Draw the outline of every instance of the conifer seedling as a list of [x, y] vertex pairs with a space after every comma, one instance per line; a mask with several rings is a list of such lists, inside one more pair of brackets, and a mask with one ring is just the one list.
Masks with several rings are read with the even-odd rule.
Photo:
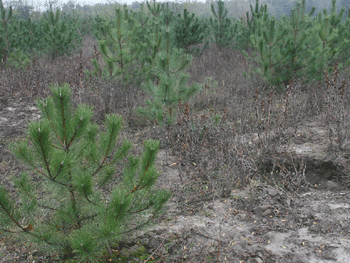
[[[139, 157], [128, 154], [132, 144], [127, 140], [118, 145], [118, 136], [122, 127], [122, 117], [114, 114], [107, 115], [101, 132], [98, 126], [90, 121], [93, 114], [92, 107], [81, 104], [74, 108], [71, 99], [71, 92], [68, 85], [52, 86], [52, 96], [46, 99], [38, 100], [37, 104], [41, 111], [42, 119], [29, 124], [27, 139], [10, 145], [12, 152], [30, 169], [15, 179], [16, 199], [10, 196], [4, 186], [0, 186], [0, 232], [19, 235], [24, 242], [37, 244], [45, 251], [61, 255], [61, 259], [74, 259], [80, 262], [100, 262], [102, 251], [108, 247], [114, 246], [125, 236], [129, 237], [134, 231], [143, 227], [159, 214], [170, 194], [166, 191], [154, 189], [154, 185], [159, 175], [155, 167], [155, 162], [160, 142], [152, 140], [145, 141], [143, 153]], [[126, 162], [123, 171], [116, 169], [116, 165]]]
[[76, 49], [81, 46], [82, 39], [75, 28], [68, 24], [68, 22], [60, 19], [60, 11], [58, 8], [55, 13], [51, 8], [44, 17], [44, 26], [43, 24], [44, 39], [46, 47], [46, 52], [50, 55], [52, 59], [65, 54], [69, 54], [72, 50]]
[[205, 49], [208, 44], [207, 40], [204, 45], [201, 49], [195, 46], [199, 44], [204, 43], [205, 32], [206, 28], [204, 23], [197, 18], [193, 12], [191, 16], [187, 10], [188, 9], [184, 9], [183, 16], [179, 14], [175, 22], [175, 39], [177, 48], [183, 48], [186, 52], [191, 54], [196, 55], [200, 54], [203, 49]]
[[225, 8], [224, 1], [218, 0], [217, 3], [217, 10], [215, 9], [214, 4], [211, 4], [211, 10], [214, 17], [213, 18], [211, 17], [209, 21], [211, 25], [213, 34], [213, 38], [215, 44], [216, 43], [219, 48], [226, 47], [224, 46], [229, 46], [237, 28], [235, 25], [234, 29], [231, 22], [231, 18], [227, 17], [228, 10]]

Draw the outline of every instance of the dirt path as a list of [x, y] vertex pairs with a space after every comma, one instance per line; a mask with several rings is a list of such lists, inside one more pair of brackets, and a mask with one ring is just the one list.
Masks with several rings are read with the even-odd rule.
[[22, 135], [24, 135], [29, 121], [40, 118], [39, 111], [35, 105], [32, 98], [16, 98], [0, 97], [0, 162], [2, 162], [5, 156], [9, 154], [4, 144], [6, 140], [7, 141]]

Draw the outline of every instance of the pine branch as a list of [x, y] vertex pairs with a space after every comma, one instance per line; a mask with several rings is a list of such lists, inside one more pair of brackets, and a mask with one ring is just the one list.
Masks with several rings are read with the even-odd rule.
[[74, 133], [70, 141], [67, 146], [67, 151], [68, 151], [76, 136], [81, 124], [82, 124], [83, 120], [83, 117], [82, 117], [78, 120], [80, 120], [79, 124], [77, 126], [77, 128], [76, 128]]
[[64, 165], [64, 161], [62, 161], [58, 170], [56, 174], [53, 178], [52, 180], [55, 181], [57, 177], [60, 173]]
[[27, 163], [30, 164], [31, 167], [36, 171], [46, 177], [50, 179], [51, 179], [50, 176], [39, 170], [23, 153], [22, 155], [23, 150], [21, 149], [20, 148], [19, 153], [21, 153], [21, 157], [25, 160], [26, 160]]
[[[47, 103], [45, 106], [43, 103], [43, 108], [46, 114], [45, 115], [47, 116], [45, 116], [50, 122], [51, 127], [57, 139], [61, 145], [62, 147], [62, 151], [64, 148], [64, 143], [61, 141], [59, 136], [55, 128], [54, 127], [53, 122], [47, 110]], [[57, 149], [61, 149], [59, 148], [55, 146]], [[38, 101], [37, 103], [39, 103]]]
[[66, 121], [65, 117], [66, 118], [64, 110], [63, 97], [60, 92], [60, 103], [61, 117], [62, 121], [63, 137], [64, 147], [65, 151], [68, 151], [67, 144], [66, 126]]
[[5, 205], [1, 202], [1, 199], [0, 201], [0, 205], [3, 210], [4, 212], [5, 210], [5, 212], [14, 224], [16, 225], [21, 229], [22, 229], [23, 232], [27, 232], [29, 230], [25, 228], [12, 216], [12, 214], [8, 210]]
[[23, 232], [32, 236], [38, 239], [46, 242], [47, 244], [52, 245], [54, 244], [51, 242], [50, 242], [42, 237], [41, 237], [38, 235], [31, 232], [33, 230], [31, 225], [26, 226], [28, 227], [23, 227], [12, 215], [0, 200], [0, 206], [5, 212], [13, 223], [23, 231], [21, 232]]
[[[38, 140], [41, 150], [41, 154], [42, 154], [45, 165], [45, 167], [48, 173], [49, 178], [52, 179], [52, 176], [48, 162], [47, 157], [45, 153], [44, 145], [42, 143], [41, 137], [39, 136]], [[40, 130], [39, 131], [40, 133]]]
[[94, 214], [93, 214], [89, 216], [87, 216], [80, 218], [78, 222], [77, 221], [78, 226], [79, 224], [80, 226], [83, 221], [92, 219], [96, 217], [102, 213], [96, 213]]

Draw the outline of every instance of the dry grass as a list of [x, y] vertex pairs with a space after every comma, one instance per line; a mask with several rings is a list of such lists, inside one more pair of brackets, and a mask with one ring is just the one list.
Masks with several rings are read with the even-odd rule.
[[[296, 134], [285, 137], [286, 130], [296, 130], [299, 125], [311, 119], [323, 119], [328, 126], [330, 141], [339, 140], [343, 145], [347, 138], [348, 122], [344, 122], [347, 116], [349, 101], [347, 96], [348, 88], [344, 79], [337, 74], [327, 79], [326, 83], [311, 83], [307, 85], [294, 81], [283, 91], [277, 91], [267, 86], [258, 76], [247, 79], [243, 73], [249, 71], [250, 64], [240, 50], [220, 49], [214, 46], [206, 50], [201, 56], [195, 57], [188, 71], [191, 76], [190, 80], [204, 84], [204, 88], [186, 107], [179, 110], [178, 123], [185, 118], [187, 123], [170, 127], [171, 136], [162, 144], [172, 146], [175, 153], [184, 158], [185, 173], [191, 173], [188, 166], [195, 161], [199, 164], [194, 170], [198, 173], [223, 173], [227, 182], [227, 176], [236, 177], [231, 174], [241, 173], [250, 178], [252, 171], [257, 172], [257, 161], [266, 152], [273, 152]], [[91, 38], [85, 38], [81, 53], [53, 60], [45, 59], [34, 61], [32, 66], [24, 71], [3, 67], [0, 79], [2, 96], [35, 98], [48, 96], [50, 83], [69, 83], [73, 90], [74, 100], [92, 105], [96, 111], [95, 120], [102, 120], [106, 113], [115, 112], [123, 114], [130, 131], [141, 130], [152, 123], [136, 116], [133, 109], [144, 104], [146, 95], [140, 86], [124, 85], [116, 81], [107, 81], [97, 78], [87, 79], [83, 71], [92, 69], [91, 59], [99, 57], [95, 41]], [[144, 136], [163, 138], [162, 131], [153, 129]], [[213, 123], [212, 117], [216, 115], [223, 116], [217, 124]], [[338, 87], [342, 94], [335, 94], [335, 87]], [[192, 149], [186, 148], [183, 144], [188, 144]], [[211, 130], [203, 135], [203, 130]], [[203, 140], [199, 146], [197, 140]], [[210, 166], [206, 160], [212, 160]], [[202, 164], [206, 168], [202, 171]], [[232, 171], [239, 167], [239, 171]], [[218, 183], [215, 178], [213, 184]], [[215, 155], [214, 160], [210, 155]], [[348, 77], [345, 73], [342, 77]]]
[[[184, 174], [196, 173], [201, 174], [216, 174], [212, 184], [219, 185], [217, 179], [223, 175], [222, 180], [228, 182], [228, 177], [241, 179], [240, 185], [258, 171], [257, 163], [266, 152], [274, 153], [281, 145], [292, 139], [295, 134], [291, 134], [286, 138], [286, 130], [295, 132], [300, 124], [312, 119], [325, 119], [330, 135], [330, 143], [338, 139], [343, 144], [347, 136], [348, 122], [340, 122], [347, 116], [348, 90], [345, 79], [342, 83], [338, 74], [328, 78], [327, 83], [312, 83], [307, 85], [294, 81], [283, 91], [277, 91], [270, 87], [258, 76], [247, 78], [243, 72], [249, 72], [250, 63], [239, 50], [221, 49], [214, 46], [206, 50], [201, 56], [195, 57], [188, 71], [191, 76], [190, 80], [204, 84], [202, 91], [186, 107], [179, 109], [178, 124], [169, 128], [168, 141], [164, 141], [161, 130], [153, 129], [144, 135], [163, 140], [163, 146], [172, 147], [174, 153], [183, 158]], [[51, 83], [69, 83], [73, 90], [75, 101], [93, 105], [96, 113], [95, 120], [100, 121], [106, 113], [115, 112], [123, 114], [130, 131], [142, 130], [151, 123], [136, 116], [133, 109], [144, 104], [146, 95], [140, 86], [124, 85], [116, 81], [107, 81], [97, 78], [87, 79], [83, 71], [92, 69], [91, 59], [100, 57], [95, 41], [91, 38], [85, 38], [81, 53], [53, 60], [45, 59], [34, 61], [33, 66], [24, 71], [3, 67], [1, 77], [1, 96], [22, 97], [45, 97], [49, 95], [49, 87]], [[335, 95], [333, 86], [341, 87], [341, 94]], [[216, 125], [212, 118], [217, 115], [222, 116]], [[225, 189], [221, 189], [217, 195], [221, 196]], [[196, 163], [196, 167], [191, 167], [190, 163]], [[332, 129], [335, 122], [338, 126]], [[208, 182], [208, 178], [201, 180]]]

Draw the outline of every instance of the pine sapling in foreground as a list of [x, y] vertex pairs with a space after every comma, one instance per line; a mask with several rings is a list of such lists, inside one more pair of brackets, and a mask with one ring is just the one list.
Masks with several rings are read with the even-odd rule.
[[[159, 213], [169, 197], [169, 193], [163, 190], [157, 190], [152, 187], [160, 175], [154, 167], [159, 145], [157, 141], [145, 140], [143, 153], [138, 158], [128, 154], [131, 144], [127, 139], [117, 147], [118, 137], [122, 127], [122, 117], [113, 114], [107, 115], [103, 129], [99, 131], [98, 125], [91, 122], [93, 111], [89, 106], [81, 104], [76, 107], [72, 105], [70, 87], [64, 86], [52, 86], [52, 96], [46, 99], [38, 100], [37, 104], [42, 113], [42, 119], [29, 124], [27, 139], [11, 145], [11, 150], [31, 170], [18, 176], [15, 181], [18, 199], [14, 200], [3, 186], [0, 187], [0, 231], [6, 234], [16, 234], [28, 243], [36, 243], [50, 253], [57, 253], [66, 259], [74, 258], [80, 262], [94, 262], [99, 260], [103, 250], [118, 243], [123, 237], [144, 226]], [[116, 169], [116, 164], [125, 161], [125, 156], [129, 159], [122, 172]]]

